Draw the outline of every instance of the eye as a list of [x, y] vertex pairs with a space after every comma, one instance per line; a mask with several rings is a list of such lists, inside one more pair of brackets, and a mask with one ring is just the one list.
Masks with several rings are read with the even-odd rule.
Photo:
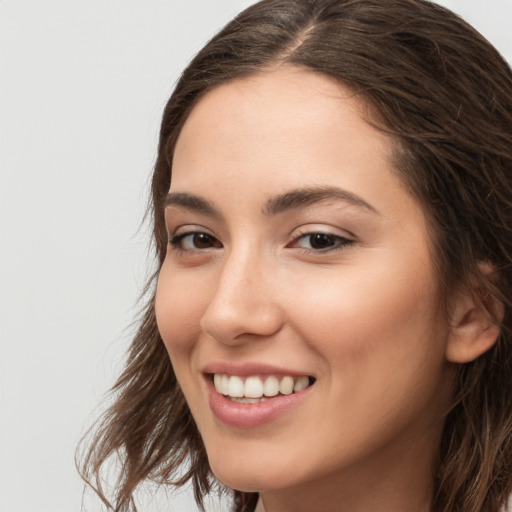
[[203, 250], [213, 248], [219, 248], [223, 246], [216, 238], [209, 234], [204, 232], [187, 232], [170, 237], [169, 244], [175, 248], [182, 251], [192, 251]]
[[320, 252], [326, 252], [330, 250], [339, 249], [355, 243], [355, 241], [341, 236], [329, 233], [317, 232], [306, 233], [296, 238], [288, 247], [299, 248], [311, 251]]

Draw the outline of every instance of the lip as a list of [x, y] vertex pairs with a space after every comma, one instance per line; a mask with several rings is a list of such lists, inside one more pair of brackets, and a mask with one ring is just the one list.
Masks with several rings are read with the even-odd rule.
[[301, 405], [303, 401], [310, 393], [313, 386], [292, 394], [273, 397], [263, 402], [252, 404], [231, 401], [223, 395], [217, 392], [210, 377], [210, 374], [219, 373], [241, 376], [262, 375], [289, 375], [295, 377], [306, 375], [305, 373], [294, 371], [271, 365], [255, 363], [237, 364], [213, 363], [204, 367], [203, 374], [208, 396], [210, 409], [216, 418], [222, 423], [227, 426], [242, 429], [248, 429], [258, 427], [274, 421], [290, 412]]
[[306, 376], [310, 377], [314, 377], [314, 375], [299, 371], [295, 371], [284, 367], [255, 362], [241, 363], [214, 362], [207, 365], [201, 370], [203, 374], [221, 374], [234, 375], [242, 377], [246, 377], [256, 375], [288, 375], [294, 377]]

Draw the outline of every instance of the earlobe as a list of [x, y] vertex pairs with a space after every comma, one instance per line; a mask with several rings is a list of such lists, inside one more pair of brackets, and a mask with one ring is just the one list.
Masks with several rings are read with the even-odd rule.
[[455, 363], [466, 363], [476, 359], [490, 349], [495, 344], [501, 329], [497, 323], [503, 319], [503, 305], [496, 299], [487, 294], [487, 300], [480, 299], [468, 290], [458, 296], [452, 311], [450, 331], [446, 349], [446, 357], [448, 361]]

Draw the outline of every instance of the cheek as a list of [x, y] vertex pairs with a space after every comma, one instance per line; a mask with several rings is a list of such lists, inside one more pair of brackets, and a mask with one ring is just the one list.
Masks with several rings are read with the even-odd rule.
[[[179, 357], [184, 356], [190, 352], [198, 336], [200, 321], [209, 300], [207, 289], [203, 286], [196, 286], [187, 279], [180, 279], [176, 274], [171, 278], [168, 271], [163, 268], [160, 274], [157, 286], [155, 302], [155, 314], [159, 331], [174, 365], [177, 363]], [[204, 283], [201, 279], [193, 280], [198, 283]]]
[[339, 270], [331, 276], [327, 275], [320, 280], [303, 280], [301, 296], [293, 299], [295, 327], [330, 367], [332, 379], [341, 379], [345, 382], [361, 383], [377, 379], [407, 377], [406, 372], [411, 376], [430, 362], [437, 373], [444, 359], [444, 344], [447, 328], [440, 310], [440, 291], [429, 264], [420, 258], [405, 262], [395, 255], [391, 263], [383, 257], [379, 260], [388, 263], [369, 270], [355, 272], [353, 267]]
[[[159, 277], [155, 301], [155, 313], [158, 328], [171, 362], [174, 372], [193, 415], [196, 420], [204, 413], [203, 401], [193, 377], [196, 373], [193, 369], [201, 320], [205, 308], [209, 299], [204, 286], [193, 286], [187, 279], [185, 283], [178, 273], [162, 271]], [[200, 279], [193, 281], [203, 283]], [[198, 427], [203, 423], [199, 420]]]
[[[416, 266], [404, 277], [404, 268], [388, 266], [386, 272], [359, 273], [357, 279], [351, 277], [349, 272], [337, 279], [327, 279], [323, 282], [316, 281], [315, 286], [302, 286], [301, 299], [295, 298], [295, 329], [323, 363], [322, 380], [318, 382], [325, 400], [319, 406], [316, 416], [339, 427], [327, 430], [325, 437], [336, 446], [339, 431], [356, 446], [364, 446], [369, 449], [375, 444], [387, 442], [397, 432], [414, 423], [425, 426], [440, 418], [448, 401], [449, 392], [444, 353], [447, 328], [439, 311], [440, 294], [429, 267]], [[347, 447], [342, 443], [338, 456], [342, 456]]]

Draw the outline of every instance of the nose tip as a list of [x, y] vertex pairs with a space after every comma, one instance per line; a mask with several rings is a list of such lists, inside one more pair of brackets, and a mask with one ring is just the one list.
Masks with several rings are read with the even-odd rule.
[[226, 269], [219, 281], [212, 299], [201, 318], [200, 325], [203, 332], [220, 342], [226, 344], [236, 344], [241, 343], [246, 339], [254, 339], [255, 336], [263, 338], [272, 336], [280, 330], [282, 323], [281, 309], [272, 293], [272, 286], [266, 283], [261, 274], [254, 271], [240, 273]]

